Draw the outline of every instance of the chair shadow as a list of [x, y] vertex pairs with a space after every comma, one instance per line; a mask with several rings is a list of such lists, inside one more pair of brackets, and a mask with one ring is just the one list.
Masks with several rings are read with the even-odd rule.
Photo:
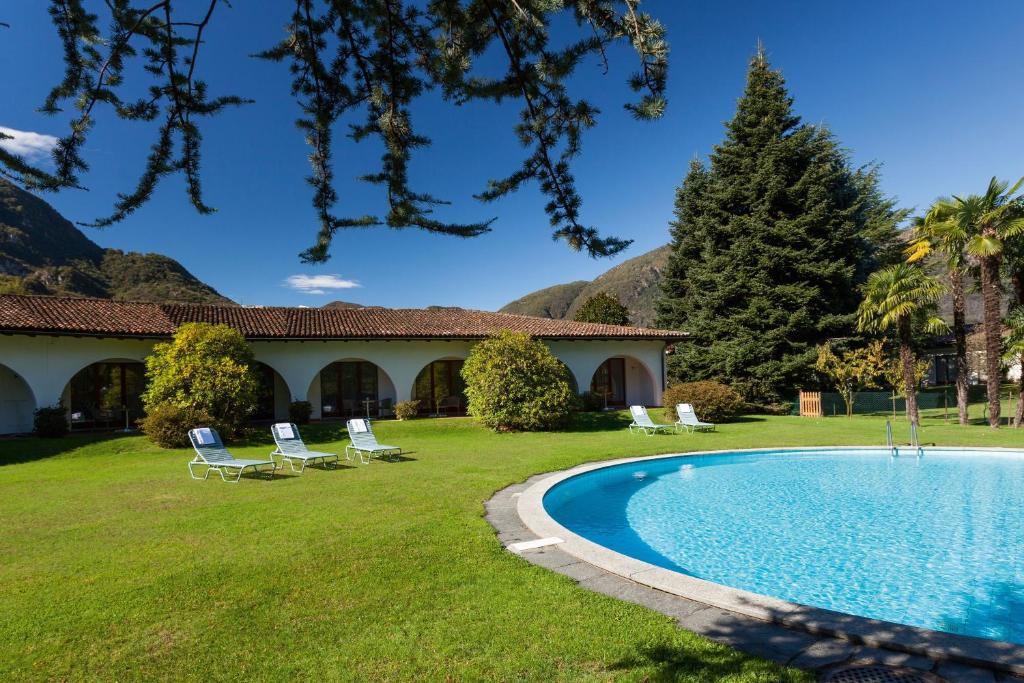
[[402, 454], [388, 457], [375, 457], [371, 459], [371, 462], [375, 461], [386, 464], [396, 464], [404, 462], [416, 462], [417, 458], [406, 457], [416, 452], [412, 451], [409, 451]]

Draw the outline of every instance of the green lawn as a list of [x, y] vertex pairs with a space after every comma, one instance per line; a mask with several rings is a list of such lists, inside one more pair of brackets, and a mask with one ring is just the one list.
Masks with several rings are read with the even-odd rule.
[[[465, 418], [378, 423], [380, 440], [409, 448], [410, 460], [279, 477], [275, 482], [244, 480], [238, 485], [190, 480], [185, 466], [189, 452], [157, 450], [140, 436], [0, 440], [0, 643], [0, 679], [364, 679], [548, 680], [663, 679], [690, 681], [810, 681], [809, 677], [736, 652], [676, 628], [668, 617], [579, 588], [569, 579], [530, 564], [503, 550], [483, 516], [483, 503], [495, 491], [538, 472], [561, 469], [588, 460], [689, 450], [778, 445], [883, 444], [884, 418], [747, 417], [710, 435], [629, 436], [624, 415], [582, 415], [572, 431], [552, 434], [492, 434]], [[1024, 446], [1024, 432], [949, 425], [929, 416], [921, 439], [942, 444]], [[344, 447], [338, 426], [306, 427], [307, 442], [327, 450]], [[239, 457], [266, 455], [270, 447], [263, 441], [234, 447]]]

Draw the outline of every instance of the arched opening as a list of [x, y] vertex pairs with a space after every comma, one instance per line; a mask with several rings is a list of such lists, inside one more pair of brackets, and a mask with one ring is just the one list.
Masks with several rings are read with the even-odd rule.
[[590, 390], [593, 394], [603, 397], [608, 408], [623, 408], [629, 405], [656, 405], [660, 402], [655, 390], [655, 383], [648, 368], [640, 361], [628, 356], [615, 356], [607, 359], [598, 366], [592, 378]]
[[465, 414], [467, 403], [465, 392], [465, 383], [461, 374], [464, 359], [438, 359], [426, 365], [417, 376], [413, 388], [413, 399], [418, 400], [420, 413], [436, 415], [458, 415]]
[[71, 428], [84, 430], [107, 429], [132, 426], [144, 413], [141, 397], [146, 387], [145, 365], [140, 361], [112, 359], [90, 364], [76, 373], [68, 383], [63, 394], [63, 401], [68, 410]]
[[0, 365], [0, 434], [14, 434], [31, 432], [33, 428], [33, 413], [36, 408], [35, 399], [31, 389], [22, 377], [14, 371], [4, 365]]
[[256, 360], [252, 366], [258, 381], [257, 407], [252, 417], [253, 421], [268, 421], [287, 419], [290, 400], [290, 396], [287, 385], [281, 376], [272, 367]]
[[311, 398], [318, 394], [321, 419], [341, 419], [358, 416], [385, 417], [392, 415], [396, 394], [393, 382], [384, 370], [372, 362], [360, 359], [346, 359], [330, 363], [320, 371], [310, 391]]

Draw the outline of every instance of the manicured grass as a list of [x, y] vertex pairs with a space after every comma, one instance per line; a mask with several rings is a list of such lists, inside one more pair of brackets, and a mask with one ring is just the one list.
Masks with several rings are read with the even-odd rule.
[[[280, 477], [272, 482], [245, 480], [237, 485], [189, 480], [185, 465], [191, 454], [154, 448], [141, 436], [76, 436], [58, 440], [0, 439], [0, 643], [0, 679], [381, 679], [809, 681], [811, 677], [744, 655], [676, 628], [670, 618], [580, 588], [567, 578], [529, 564], [503, 550], [483, 517], [483, 502], [497, 490], [534, 473], [565, 468], [587, 460], [702, 449], [780, 445], [884, 444], [884, 417], [831, 418], [751, 417], [721, 427], [719, 433], [647, 437], [627, 434], [625, 414], [582, 415], [570, 432], [547, 434], [493, 434], [464, 419], [377, 423], [380, 440], [409, 448], [409, 460]], [[948, 425], [930, 416], [921, 440], [943, 444], [1024, 446], [1024, 432]], [[307, 441], [322, 450], [343, 449], [340, 427], [322, 424], [303, 429]], [[270, 441], [233, 446], [238, 457], [267, 455]]]

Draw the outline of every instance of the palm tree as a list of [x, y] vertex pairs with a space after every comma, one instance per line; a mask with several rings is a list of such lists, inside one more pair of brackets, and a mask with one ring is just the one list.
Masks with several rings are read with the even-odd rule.
[[[1009, 332], [1004, 344], [1004, 353], [1003, 358], [1008, 364], [1019, 363], [1024, 365], [1024, 306], [1018, 306], [1011, 311], [1007, 317], [1006, 322]], [[1024, 366], [1018, 382], [1018, 401], [1013, 423], [1014, 428], [1020, 428], [1024, 419]]]
[[953, 328], [956, 363], [956, 377], [955, 381], [959, 423], [966, 426], [969, 421], [968, 407], [969, 399], [966, 330], [966, 304], [964, 280], [968, 272], [966, 248], [968, 237], [966, 230], [958, 222], [947, 220], [940, 211], [952, 201], [947, 198], [940, 198], [923, 218], [916, 218], [912, 226], [913, 236], [905, 252], [908, 263], [919, 262], [936, 252], [942, 256], [947, 265], [950, 291], [953, 307]]
[[990, 428], [997, 429], [1000, 423], [1001, 346], [1000, 291], [1000, 263], [1008, 241], [1024, 234], [1024, 202], [1016, 195], [1024, 183], [1024, 177], [1011, 187], [993, 176], [984, 195], [970, 195], [937, 202], [930, 213], [936, 223], [948, 225], [950, 230], [963, 230], [967, 237], [966, 253], [977, 259], [980, 269], [980, 282], [984, 311], [983, 326], [985, 338], [988, 411]]
[[945, 323], [933, 315], [937, 302], [945, 291], [945, 287], [935, 278], [925, 273], [921, 267], [900, 263], [875, 272], [868, 279], [864, 287], [865, 297], [858, 310], [858, 330], [868, 332], [882, 332], [895, 330], [899, 345], [899, 358], [903, 376], [908, 418], [915, 426], [919, 425], [913, 345], [913, 333], [916, 326], [921, 325], [927, 331], [936, 333], [946, 329]]

